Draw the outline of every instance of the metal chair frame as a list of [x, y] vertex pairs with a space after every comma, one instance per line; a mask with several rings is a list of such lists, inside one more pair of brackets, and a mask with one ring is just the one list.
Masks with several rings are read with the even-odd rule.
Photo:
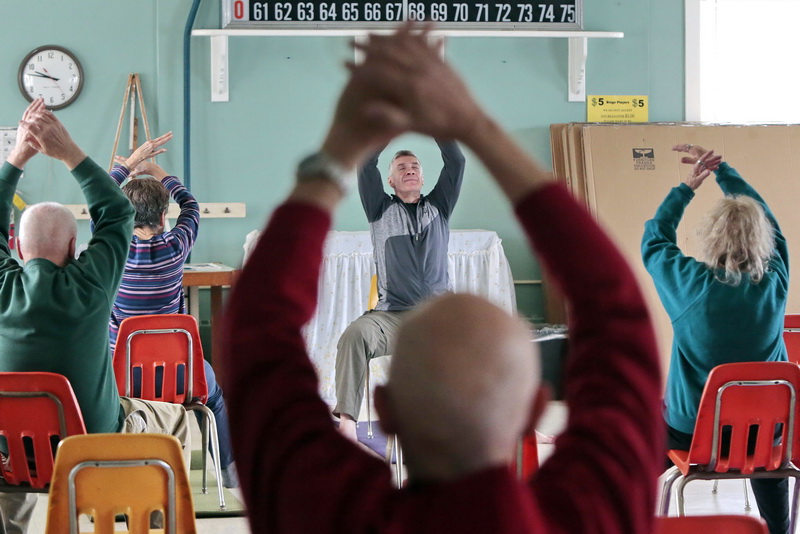
[[[672, 488], [677, 480], [675, 488], [677, 495], [678, 515], [685, 516], [684, 486], [695, 479], [708, 480], [748, 478], [781, 478], [792, 477], [796, 479], [795, 488], [800, 481], [800, 470], [792, 464], [793, 445], [795, 438], [796, 392], [794, 384], [785, 380], [742, 380], [727, 382], [718, 389], [716, 395], [713, 428], [712, 434], [711, 457], [709, 464], [697, 467], [692, 465], [689, 474], [684, 476], [677, 466], [671, 468], [662, 488], [659, 505], [660, 516], [668, 516], [671, 497]], [[788, 445], [784, 446], [784, 456], [780, 467], [772, 471], [758, 470], [750, 474], [742, 474], [739, 470], [724, 472], [717, 472], [712, 470], [716, 467], [719, 442], [720, 415], [723, 393], [730, 387], [747, 387], [770, 386], [785, 385], [790, 391], [790, 410], [785, 434]], [[795, 530], [798, 507], [800, 500], [800, 492], [795, 489], [791, 509], [791, 532]]]
[[[162, 329], [150, 329], [134, 330], [127, 336], [125, 358], [125, 396], [130, 396], [132, 388], [131, 363], [131, 349], [132, 341], [137, 335], [181, 334], [185, 335], [187, 339], [188, 355], [184, 383], [186, 390], [187, 403], [183, 404], [185, 409], [191, 411], [198, 411], [202, 413], [205, 423], [201, 428], [203, 460], [202, 481], [202, 493], [207, 495], [208, 491], [206, 460], [209, 452], [209, 443], [218, 456], [220, 451], [216, 421], [214, 414], [205, 404], [190, 401], [194, 398], [193, 391], [194, 361], [194, 342], [190, 332], [181, 328], [166, 328]], [[221, 469], [219, 461], [212, 456], [212, 462], [217, 482], [218, 496], [221, 511], [227, 508], [223, 491]]]
[[88, 461], [77, 464], [70, 470], [68, 480], [68, 504], [70, 513], [69, 518], [69, 524], [70, 534], [79, 534], [77, 502], [76, 476], [83, 470], [89, 468], [122, 468], [152, 466], [160, 467], [168, 476], [168, 504], [166, 512], [167, 534], [177, 533], [175, 474], [173, 468], [165, 461], [158, 459], [142, 459], [140, 460], [94, 461]]

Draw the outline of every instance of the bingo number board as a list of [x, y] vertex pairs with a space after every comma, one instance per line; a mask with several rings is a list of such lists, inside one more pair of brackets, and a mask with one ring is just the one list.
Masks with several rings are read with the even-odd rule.
[[331, 1], [222, 0], [222, 19], [224, 28], [240, 28], [361, 30], [394, 28], [400, 21], [413, 20], [435, 22], [437, 29], [470, 31], [491, 30], [581, 30], [583, 21], [582, 0], [551, 0], [527, 2], [453, 1], [444, 2], [432, 1]]

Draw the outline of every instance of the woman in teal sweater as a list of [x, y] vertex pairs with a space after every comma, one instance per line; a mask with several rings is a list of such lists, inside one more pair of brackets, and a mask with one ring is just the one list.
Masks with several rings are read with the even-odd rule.
[[[788, 252], [785, 239], [774, 216], [762, 198], [737, 172], [713, 153], [695, 145], [676, 145], [673, 150], [688, 153], [681, 161], [692, 164], [692, 170], [683, 183], [671, 190], [656, 212], [655, 217], [646, 223], [642, 244], [643, 260], [673, 325], [673, 343], [663, 411], [668, 428], [668, 445], [670, 449], [689, 450], [701, 394], [711, 369], [720, 364], [743, 361], [787, 361], [787, 356], [782, 337], [784, 315], [789, 283]], [[715, 171], [717, 182], [725, 196], [709, 213], [700, 231], [701, 252], [699, 260], [683, 254], [676, 243], [676, 230], [686, 207], [711, 171]], [[788, 484], [787, 479], [753, 479], [751, 483], [762, 517], [766, 520], [771, 534], [786, 533], [789, 529]]]

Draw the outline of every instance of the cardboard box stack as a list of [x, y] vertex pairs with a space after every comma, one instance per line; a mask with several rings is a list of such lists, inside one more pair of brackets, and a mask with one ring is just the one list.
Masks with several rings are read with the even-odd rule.
[[[678, 185], [689, 171], [689, 166], [680, 162], [682, 154], [671, 150], [674, 145], [684, 143], [696, 144], [716, 151], [760, 193], [774, 213], [788, 242], [790, 251], [791, 287], [786, 313], [800, 313], [800, 220], [800, 125], [713, 125], [682, 123], [614, 124], [591, 124], [572, 123], [551, 125], [551, 139], [554, 175], [582, 200], [616, 241], [629, 260], [647, 297], [656, 327], [663, 365], [667, 368], [671, 342], [670, 322], [662, 308], [650, 278], [642, 264], [640, 246], [644, 222], [651, 218], [671, 187]], [[696, 229], [703, 216], [721, 196], [721, 191], [711, 176], [690, 204], [678, 229], [678, 244], [686, 254], [696, 255]], [[548, 322], [561, 322], [563, 307], [559, 294], [548, 293]]]

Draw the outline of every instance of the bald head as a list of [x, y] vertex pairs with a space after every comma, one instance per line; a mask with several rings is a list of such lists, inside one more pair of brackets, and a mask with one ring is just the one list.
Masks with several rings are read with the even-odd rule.
[[510, 462], [517, 442], [531, 422], [532, 407], [539, 380], [538, 359], [529, 328], [523, 322], [482, 298], [464, 294], [449, 294], [433, 300], [410, 314], [399, 331], [393, 355], [389, 379], [385, 389], [380, 392], [381, 404], [381, 421], [388, 416], [391, 429], [399, 435], [406, 449], [410, 475], [443, 480], [488, 466]]
[[20, 222], [19, 237], [19, 253], [25, 262], [35, 258], [42, 258], [47, 259], [62, 267], [66, 265], [74, 256], [77, 233], [77, 222], [71, 212], [63, 205], [52, 202], [44, 202], [28, 206], [24, 211]]

